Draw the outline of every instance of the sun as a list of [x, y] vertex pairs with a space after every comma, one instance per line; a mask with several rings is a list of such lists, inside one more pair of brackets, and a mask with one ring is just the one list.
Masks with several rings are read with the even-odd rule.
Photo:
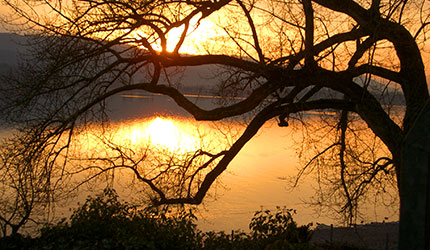
[[[196, 44], [201, 45], [211, 40], [217, 34], [213, 31], [215, 30], [215, 25], [210, 21], [205, 19], [199, 20], [200, 16], [196, 16], [190, 20], [190, 27], [187, 33], [187, 37], [181, 47], [179, 51], [180, 53], [191, 54], [197, 54], [201, 53], [201, 46], [196, 46]], [[172, 52], [175, 48], [184, 30], [185, 24], [169, 31], [167, 35], [167, 51]]]
[[[220, 31], [217, 31], [218, 28], [210, 18], [201, 19], [201, 13], [191, 19], [189, 23], [189, 29], [188, 27], [186, 38], [179, 50], [179, 53], [184, 54], [195, 55], [200, 54], [205, 52], [205, 50], [202, 46], [202, 44], [212, 44]], [[166, 47], [167, 52], [173, 52], [180, 40], [181, 36], [185, 29], [185, 25], [182, 25], [171, 29], [165, 34], [167, 42]], [[129, 36], [136, 39], [146, 36], [144, 30], [139, 30], [132, 32]], [[157, 51], [161, 51], [160, 39], [156, 39], [151, 45], [153, 49]]]

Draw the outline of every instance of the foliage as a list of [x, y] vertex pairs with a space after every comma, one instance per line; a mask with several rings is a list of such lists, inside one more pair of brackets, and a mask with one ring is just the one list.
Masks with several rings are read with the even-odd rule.
[[298, 227], [292, 216], [295, 210], [289, 209], [279, 209], [275, 214], [272, 214], [270, 210], [260, 211], [256, 212], [250, 223], [251, 234], [254, 239], [260, 243], [258, 244], [270, 249], [307, 249], [308, 245], [307, 244], [311, 238], [311, 234], [309, 228], [312, 224], [305, 225]]
[[311, 239], [311, 232], [309, 228], [312, 224], [298, 227], [292, 216], [295, 210], [289, 209], [278, 209], [274, 215], [270, 210], [258, 211], [256, 212], [251, 220], [249, 227], [251, 231], [249, 234], [244, 233], [239, 231], [235, 231], [230, 235], [223, 232], [209, 232], [204, 234], [204, 243], [205, 249], [304, 249], [314, 249], [314, 247], [309, 243]]
[[55, 225], [46, 226], [42, 229], [39, 237], [35, 238], [24, 237], [16, 235], [0, 239], [0, 247], [6, 249], [209, 249], [313, 249], [309, 243], [311, 234], [309, 229], [309, 225], [298, 227], [292, 217], [292, 210], [279, 210], [273, 215], [269, 210], [256, 212], [250, 224], [251, 234], [238, 231], [234, 231], [231, 235], [224, 232], [202, 232], [196, 228], [194, 215], [190, 212], [182, 212], [174, 216], [168, 216], [164, 213], [159, 213], [152, 209], [140, 211], [135, 206], [120, 201], [115, 191], [111, 189], [105, 189], [102, 195], [88, 198], [85, 203], [74, 211], [69, 220], [64, 219]]
[[33, 239], [29, 237], [23, 237], [22, 235], [18, 234], [11, 234], [13, 235], [2, 237], [0, 239], [0, 249], [8, 249], [12, 250], [25, 249], [29, 249], [34, 248], [35, 239]]
[[38, 243], [51, 249], [57, 249], [61, 248], [66, 249], [72, 248], [85, 249], [189, 249], [198, 248], [200, 236], [193, 221], [195, 219], [192, 213], [181, 213], [175, 217], [169, 217], [151, 210], [138, 211], [134, 206], [119, 201], [118, 196], [114, 190], [106, 189], [103, 195], [88, 199], [81, 207], [74, 211], [69, 223], [64, 220], [54, 226], [44, 227]]

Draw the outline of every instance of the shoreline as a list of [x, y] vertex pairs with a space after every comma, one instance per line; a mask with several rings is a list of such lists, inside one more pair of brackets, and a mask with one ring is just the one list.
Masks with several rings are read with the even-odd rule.
[[356, 247], [375, 250], [398, 249], [398, 238], [399, 222], [384, 222], [380, 223], [374, 222], [367, 224], [357, 224], [351, 227], [335, 227], [322, 224], [317, 226], [313, 231], [311, 242], [315, 244], [345, 244]]

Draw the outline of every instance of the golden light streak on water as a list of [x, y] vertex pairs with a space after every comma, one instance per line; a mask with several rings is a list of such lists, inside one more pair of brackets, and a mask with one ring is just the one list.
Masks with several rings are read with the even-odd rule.
[[[298, 187], [293, 190], [289, 188], [291, 179], [302, 166], [297, 157], [296, 144], [301, 141], [302, 131], [289, 127], [278, 127], [275, 120], [266, 124], [261, 130], [243, 149], [228, 167], [227, 171], [219, 178], [220, 182], [212, 187], [204, 201], [204, 205], [199, 207], [199, 227], [204, 230], [219, 230], [246, 229], [254, 211], [261, 209], [274, 209], [278, 206], [297, 209], [298, 213], [295, 219], [300, 224], [315, 222], [330, 224], [334, 220], [327, 214], [315, 213], [315, 208], [305, 203], [315, 196], [315, 188], [316, 182], [313, 175], [306, 176]], [[141, 160], [138, 169], [142, 175], [151, 178], [166, 170], [164, 162], [174, 160], [175, 166], [184, 163], [194, 151], [201, 148], [212, 153], [227, 149], [234, 139], [230, 138], [239, 136], [244, 127], [234, 122], [217, 123], [207, 122], [197, 122], [192, 119], [177, 117], [155, 116], [147, 118], [132, 120], [123, 120], [106, 124], [95, 124], [85, 127], [77, 137], [70, 151], [70, 164], [67, 171], [78, 173], [72, 177], [73, 184], [78, 183], [104, 169], [108, 169], [113, 164], [132, 164]], [[141, 202], [149, 187], [136, 181], [133, 172], [125, 168], [118, 168], [109, 175], [101, 176], [79, 190], [80, 200], [85, 200], [87, 194], [101, 192], [110, 176], [115, 179], [113, 186], [121, 196], [132, 202]], [[392, 220], [398, 219], [395, 207], [374, 206], [370, 201], [363, 210], [369, 221], [381, 221], [381, 218], [388, 217]], [[315, 119], [315, 126], [320, 127], [325, 125]], [[364, 132], [360, 139], [367, 140], [367, 136]], [[68, 216], [68, 208], [64, 208], [64, 216]], [[178, 171], [173, 166], [170, 171]], [[199, 167], [200, 161], [193, 167]], [[394, 195], [395, 191], [387, 190]]]
[[141, 126], [135, 124], [130, 127], [128, 132], [122, 134], [134, 144], [148, 143], [153, 146], [173, 152], [183, 153], [197, 150], [198, 148], [197, 138], [187, 131], [185, 123], [179, 123], [167, 118], [156, 117], [156, 118]]

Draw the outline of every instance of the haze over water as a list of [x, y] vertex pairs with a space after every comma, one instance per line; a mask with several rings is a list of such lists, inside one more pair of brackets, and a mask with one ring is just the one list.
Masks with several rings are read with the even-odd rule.
[[[277, 207], [295, 209], [298, 213], [293, 217], [299, 224], [318, 223], [339, 225], [339, 221], [316, 208], [308, 205], [314, 195], [317, 184], [313, 176], [309, 176], [301, 181], [298, 186], [292, 189], [292, 181], [302, 165], [299, 161], [295, 138], [301, 135], [300, 131], [295, 131], [290, 127], [279, 127], [276, 120], [270, 120], [259, 132], [241, 151], [221, 176], [219, 183], [213, 186], [196, 214], [199, 219], [198, 224], [202, 230], [223, 230], [228, 232], [235, 229], [247, 230], [250, 221], [255, 211], [262, 209], [269, 209], [275, 211]], [[145, 138], [144, 133], [150, 131], [148, 136], [152, 137], [159, 146], [169, 147], [173, 150], [185, 149], [194, 150], [196, 138], [192, 138], [193, 129], [199, 129], [201, 133], [207, 129], [215, 135], [217, 130], [224, 130], [221, 126], [215, 129], [210, 122], [196, 122], [176, 106], [169, 98], [161, 96], [137, 96], [123, 96], [113, 101], [111, 106], [112, 114], [123, 128], [128, 129], [132, 141], [136, 140], [135, 136]], [[376, 207], [370, 203], [365, 210], [364, 222], [398, 221], [398, 216], [395, 208], [387, 209], [383, 206]], [[206, 97], [194, 99], [201, 105], [208, 105], [215, 100]], [[245, 127], [233, 121], [228, 129], [234, 132], [240, 131]], [[140, 132], [136, 132], [135, 128], [138, 124], [144, 129]]]
[[[248, 230], [248, 225], [255, 211], [262, 209], [269, 209], [275, 211], [277, 207], [295, 209], [298, 213], [293, 217], [299, 224], [318, 223], [339, 225], [339, 221], [315, 207], [309, 206], [308, 202], [314, 201], [311, 197], [315, 195], [317, 184], [312, 176], [302, 179], [298, 186], [292, 189], [292, 181], [301, 166], [296, 150], [297, 142], [293, 138], [299, 136], [300, 131], [293, 131], [291, 127], [279, 127], [276, 120], [272, 120], [265, 124], [255, 137], [249, 141], [220, 177], [218, 182], [210, 189], [208, 195], [198, 207], [196, 214], [199, 228], [205, 231], [213, 230], [231, 232], [231, 230]], [[171, 152], [182, 153], [188, 151], [194, 151], [202, 145], [200, 139], [194, 136], [196, 132], [209, 136], [210, 145], [211, 149], [226, 147], [222, 141], [227, 138], [221, 138], [224, 132], [236, 134], [245, 128], [241, 123], [233, 121], [227, 122], [227, 128], [208, 122], [197, 122], [183, 112], [168, 98], [163, 96], [139, 97], [122, 96], [111, 100], [109, 107], [111, 111], [110, 115], [114, 118], [109, 126], [113, 129], [107, 133], [117, 138], [119, 143], [128, 143], [166, 149]], [[396, 208], [370, 205], [365, 209], [364, 222], [398, 221], [398, 216]], [[131, 175], [117, 175], [121, 180], [119, 185], [114, 185], [120, 195], [127, 200], [131, 197], [136, 199], [138, 195], [135, 190], [143, 190], [148, 187], [142, 184], [135, 189], [129, 187], [127, 183]], [[82, 137], [78, 142], [81, 152], [88, 152], [100, 154], [110, 154], [105, 149], [90, 139]], [[67, 217], [71, 214], [69, 207], [59, 209], [57, 215], [61, 217]], [[214, 100], [206, 97], [194, 100], [203, 105]], [[0, 133], [2, 137], [8, 136], [10, 131], [3, 129]], [[101, 135], [96, 129], [88, 133], [97, 137]], [[100, 186], [94, 189], [100, 191], [106, 186], [100, 181]], [[70, 201], [69, 206], [76, 207], [77, 201]], [[86, 198], [86, 194], [79, 197], [81, 202]]]

